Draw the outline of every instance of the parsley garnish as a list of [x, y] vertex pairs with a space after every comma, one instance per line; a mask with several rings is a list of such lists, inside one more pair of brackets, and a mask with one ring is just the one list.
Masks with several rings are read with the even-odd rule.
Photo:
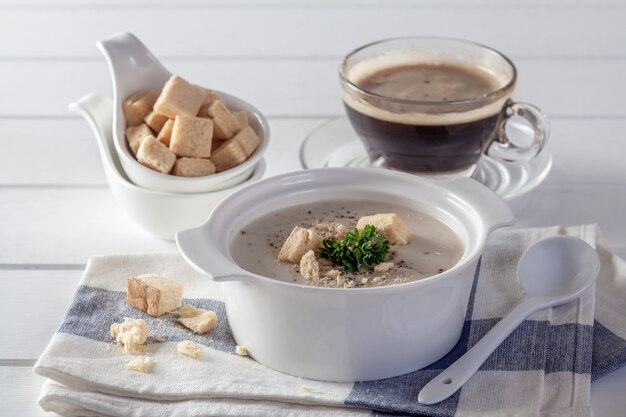
[[373, 225], [366, 225], [360, 233], [356, 228], [352, 231], [347, 233], [341, 241], [334, 238], [324, 239], [320, 254], [323, 257], [332, 260], [336, 265], [343, 266], [347, 271], [355, 273], [359, 271], [364, 264], [371, 266], [377, 265], [385, 260], [389, 252], [389, 242], [382, 233], [377, 232]]

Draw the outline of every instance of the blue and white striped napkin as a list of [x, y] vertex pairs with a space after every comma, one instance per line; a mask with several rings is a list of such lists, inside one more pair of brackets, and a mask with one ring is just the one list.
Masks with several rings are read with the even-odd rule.
[[[35, 366], [35, 373], [48, 379], [42, 389], [40, 404], [44, 409], [66, 416], [301, 416], [375, 416], [396, 415], [457, 416], [590, 416], [590, 382], [626, 364], [626, 263], [597, 243], [598, 233], [594, 225], [567, 228], [556, 227], [498, 232], [490, 238], [476, 275], [464, 330], [460, 341], [447, 356], [425, 369], [395, 378], [363, 383], [331, 383], [301, 379], [273, 371], [246, 357], [237, 356], [225, 313], [220, 286], [197, 274], [176, 253], [95, 257], [90, 259], [79, 287], [63, 322]], [[417, 395], [422, 386], [466, 351], [521, 299], [522, 295], [516, 279], [516, 265], [525, 248], [537, 240], [557, 234], [566, 234], [580, 237], [597, 248], [603, 266], [596, 285], [578, 300], [563, 306], [535, 313], [506, 340], [458, 393], [440, 404], [429, 406], [418, 405]], [[185, 284], [185, 302], [216, 311], [219, 318], [219, 325], [206, 335], [195, 335], [179, 325], [173, 316], [151, 317], [129, 306], [125, 301], [124, 284], [127, 276], [149, 272], [174, 277]], [[144, 318], [148, 323], [152, 343], [148, 354], [157, 362], [151, 372], [146, 374], [128, 371], [124, 365], [133, 357], [114, 345], [109, 333], [111, 323], [122, 321], [124, 317]], [[176, 342], [189, 339], [203, 346], [203, 357], [199, 360], [183, 357], [176, 352]]]

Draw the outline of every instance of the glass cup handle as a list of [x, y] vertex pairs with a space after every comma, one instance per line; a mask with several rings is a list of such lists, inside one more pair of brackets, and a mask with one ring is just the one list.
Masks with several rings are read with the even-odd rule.
[[[535, 157], [543, 148], [548, 140], [549, 132], [549, 125], [547, 117], [542, 113], [540, 109], [530, 104], [509, 101], [503, 110], [502, 116], [499, 121], [496, 130], [496, 135], [487, 148], [487, 153], [489, 156], [504, 162], [525, 162]], [[506, 131], [506, 126], [510, 119], [515, 116], [519, 116], [527, 120], [533, 129], [533, 142], [526, 146], [519, 146], [513, 143], [509, 138]]]

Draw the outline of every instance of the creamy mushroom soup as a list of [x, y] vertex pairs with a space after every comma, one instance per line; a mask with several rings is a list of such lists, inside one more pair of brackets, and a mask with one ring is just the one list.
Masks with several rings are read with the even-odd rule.
[[[242, 228], [232, 239], [230, 249], [234, 260], [243, 268], [256, 274], [288, 282], [306, 285], [353, 288], [396, 284], [424, 278], [443, 272], [453, 267], [463, 255], [464, 247], [458, 235], [445, 223], [425, 213], [394, 204], [370, 201], [322, 201], [315, 203], [289, 207], [259, 218]], [[300, 264], [278, 261], [278, 254], [294, 227], [298, 226], [316, 231], [323, 238], [341, 236], [341, 230], [353, 230], [361, 217], [379, 213], [397, 213], [412, 232], [406, 245], [390, 244], [389, 254], [383, 263], [373, 267], [365, 266], [357, 273], [351, 273], [327, 259], [320, 257], [318, 249], [316, 256], [319, 266], [319, 277], [305, 278], [300, 274]]]

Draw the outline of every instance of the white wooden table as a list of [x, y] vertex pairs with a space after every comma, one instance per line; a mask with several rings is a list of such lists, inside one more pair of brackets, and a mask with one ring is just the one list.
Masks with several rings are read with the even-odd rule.
[[[45, 414], [36, 403], [42, 380], [32, 374], [32, 367], [61, 320], [89, 255], [175, 249], [174, 243], [152, 239], [128, 220], [115, 204], [105, 182], [94, 138], [86, 123], [67, 111], [67, 104], [89, 91], [112, 92], [106, 65], [93, 43], [119, 30], [133, 31], [173, 71], [195, 82], [240, 95], [259, 107], [269, 118], [273, 134], [267, 157], [269, 175], [299, 169], [298, 148], [307, 133], [330, 117], [342, 114], [336, 70], [340, 57], [358, 45], [378, 39], [403, 35], [432, 35], [465, 38], [493, 46], [511, 57], [520, 70], [517, 99], [539, 105], [552, 121], [551, 149], [555, 157], [554, 169], [537, 190], [511, 203], [521, 226], [599, 223], [610, 248], [626, 257], [626, 4], [623, 0], [525, 0], [360, 1], [344, 0], [335, 1], [239, 0], [163, 0], [149, 7], [147, 0], [0, 0], [0, 285], [0, 416], [37, 416]], [[597, 417], [623, 416], [626, 409], [626, 368], [593, 383], [592, 402]]]

